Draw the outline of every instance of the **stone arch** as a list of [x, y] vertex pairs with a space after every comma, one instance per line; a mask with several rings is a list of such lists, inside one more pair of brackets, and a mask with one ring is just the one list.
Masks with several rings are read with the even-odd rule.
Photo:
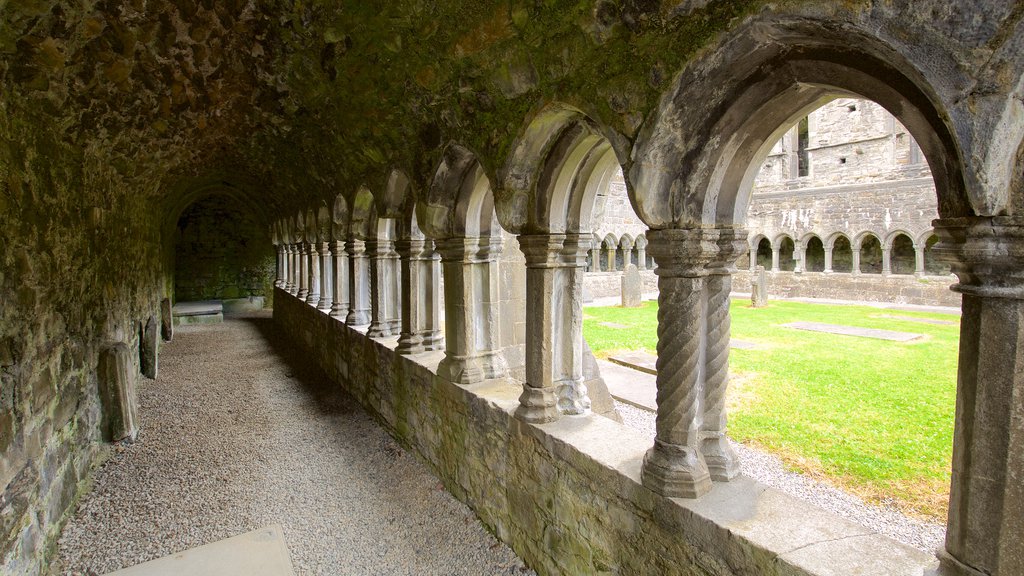
[[836, 232], [829, 236], [826, 245], [826, 252], [829, 256], [831, 266], [830, 271], [838, 273], [851, 273], [853, 269], [853, 253], [852, 244], [848, 236], [842, 232]]
[[348, 201], [344, 195], [339, 193], [335, 198], [332, 207], [331, 228], [332, 226], [332, 240], [339, 242], [344, 242], [348, 236], [348, 230], [350, 223], [350, 213]]
[[881, 274], [883, 267], [883, 257], [881, 240], [879, 240], [880, 236], [876, 232], [867, 231], [859, 234], [855, 237], [853, 249], [857, 252], [859, 265], [854, 271], [863, 274]]
[[495, 211], [494, 196], [488, 176], [474, 153], [457, 144], [451, 144], [446, 148], [428, 190], [416, 203], [417, 219], [422, 230], [433, 239], [464, 237], [486, 237], [500, 231]]
[[923, 274], [931, 276], [946, 276], [951, 274], [951, 270], [950, 265], [936, 258], [934, 247], [939, 241], [939, 237], [935, 234], [933, 230], [928, 230], [918, 239], [918, 244], [923, 250], [923, 259], [924, 269]]
[[444, 280], [445, 334], [445, 355], [438, 367], [438, 375], [451, 382], [466, 384], [507, 376], [509, 368], [500, 343], [502, 295], [499, 285], [499, 262], [502, 251], [501, 228], [496, 216], [494, 198], [489, 178], [474, 153], [457, 144], [450, 144], [445, 149], [430, 185], [416, 203], [416, 220], [423, 232], [434, 241], [440, 255]]
[[889, 260], [889, 272], [893, 274], [910, 275], [915, 274], [917, 256], [916, 252], [917, 246], [913, 239], [913, 235], [902, 229], [891, 231], [884, 241], [883, 248], [887, 251]]
[[624, 233], [619, 240], [619, 249], [617, 252], [616, 263], [617, 269], [623, 270], [625, 266], [631, 263], [636, 264], [635, 260], [633, 260], [632, 255], [635, 241], [630, 234]]
[[781, 233], [774, 238], [772, 245], [777, 258], [773, 263], [773, 269], [780, 271], [794, 271], [796, 266], [795, 256], [796, 244], [792, 237], [787, 233]]
[[755, 255], [755, 266], [761, 266], [768, 270], [772, 270], [773, 254], [773, 249], [771, 241], [767, 237], [762, 234], [758, 234], [755, 238], [755, 243], [752, 248]]
[[[982, 192], [968, 198], [961, 151], [948, 113], [931, 84], [901, 51], [875, 35], [875, 28], [837, 27], [806, 19], [788, 21], [753, 19], [728, 36], [708, 60], [691, 64], [663, 97], [658, 112], [639, 137], [630, 171], [638, 214], [651, 228], [744, 224], [752, 185], [761, 163], [773, 144], [793, 122], [835, 95], [852, 94], [873, 100], [891, 112], [912, 134], [928, 160], [935, 181], [940, 215], [946, 216], [973, 215], [972, 200], [979, 206], [988, 204]], [[942, 60], [949, 74], [962, 75], [951, 60]]]
[[802, 237], [801, 242], [803, 257], [803, 272], [823, 272], [826, 266], [825, 257], [825, 249], [824, 244], [819, 235], [812, 233], [808, 233]]
[[601, 240], [601, 271], [613, 271], [617, 270], [618, 258], [617, 254], [618, 240], [613, 234], [609, 233]]
[[375, 196], [375, 205], [380, 218], [402, 218], [405, 214], [413, 199], [414, 193], [411, 181], [404, 171], [397, 168], [393, 168], [389, 171], [387, 179], [380, 193]]
[[350, 205], [348, 231], [352, 237], [362, 240], [366, 240], [370, 238], [372, 233], [371, 227], [372, 217], [374, 213], [374, 199], [373, 195], [367, 187], [362, 186], [357, 189]]
[[624, 151], [626, 139], [574, 107], [559, 103], [546, 106], [529, 118], [521, 136], [517, 140], [501, 177], [502, 187], [498, 200], [499, 218], [506, 229], [518, 234], [561, 233], [585, 233], [593, 230], [591, 219], [595, 199], [599, 190], [603, 189], [621, 166], [616, 149]]

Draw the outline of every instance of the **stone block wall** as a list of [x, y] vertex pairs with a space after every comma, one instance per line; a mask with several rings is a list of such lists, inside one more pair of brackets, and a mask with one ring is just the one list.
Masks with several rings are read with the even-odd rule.
[[408, 357], [394, 353], [392, 339], [373, 340], [278, 289], [274, 320], [335, 383], [354, 395], [400, 441], [424, 460], [454, 496], [467, 503], [490, 529], [541, 574], [640, 574], [791, 575], [830, 574], [838, 564], [853, 573], [921, 573], [934, 559], [746, 478], [727, 484], [717, 484], [710, 494], [698, 500], [671, 499], [658, 496], [640, 484], [641, 460], [652, 441], [614, 421], [598, 416], [564, 417], [553, 423], [539, 426], [524, 424], [512, 416], [521, 388], [504, 380], [459, 387], [435, 377], [441, 351]]
[[263, 296], [269, 308], [276, 271], [275, 250], [267, 236], [264, 226], [254, 217], [252, 211], [220, 194], [202, 199], [189, 206], [178, 219], [175, 247], [175, 301], [186, 301], [245, 298]]
[[[891, 275], [887, 276], [862, 274], [858, 276], [840, 273], [827, 274], [818, 272], [773, 272], [767, 271], [767, 288], [769, 297], [806, 298], [816, 298], [933, 306], [961, 307], [960, 294], [950, 290], [949, 286], [956, 281], [955, 276], [919, 278], [911, 275]], [[751, 272], [741, 269], [733, 277], [733, 291], [739, 293], [750, 293]]]
[[[620, 297], [622, 272], [589, 272], [585, 274], [584, 283], [585, 288], [590, 298]], [[652, 270], [639, 270], [643, 293], [657, 292], [657, 277]]]
[[[140, 379], [140, 337], [151, 316], [159, 323], [160, 265], [159, 240], [143, 199], [107, 203], [102, 188], [50, 194], [51, 190], [84, 186], [81, 173], [54, 166], [5, 167], [0, 154], [0, 172], [8, 171], [9, 178], [0, 178], [0, 221], [19, 224], [0, 227], [0, 472], [0, 572], [7, 576], [42, 574], [68, 514], [107, 448], [101, 436], [102, 412], [97, 377], [99, 359], [103, 348], [118, 342], [129, 349], [129, 378]], [[107, 167], [89, 164], [93, 179], [115, 183], [118, 177]], [[112, 237], [133, 238], [131, 242], [109, 242]], [[63, 176], [54, 179], [51, 170]]]

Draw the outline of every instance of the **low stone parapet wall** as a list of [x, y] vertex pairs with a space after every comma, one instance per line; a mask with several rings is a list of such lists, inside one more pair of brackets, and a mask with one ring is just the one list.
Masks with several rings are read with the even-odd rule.
[[641, 459], [653, 442], [628, 427], [599, 416], [566, 417], [547, 425], [525, 424], [512, 416], [522, 387], [509, 379], [461, 387], [435, 376], [442, 351], [403, 357], [395, 352], [396, 338], [373, 339], [311, 307], [286, 292], [276, 290], [274, 316], [277, 326], [307, 350], [310, 358], [381, 421], [393, 435], [426, 461], [452, 494], [469, 505], [489, 528], [541, 574], [854, 574], [920, 574], [933, 558], [749, 479], [716, 485], [710, 494], [698, 500], [669, 499], [655, 494], [640, 484]]
[[[622, 271], [612, 272], [587, 272], [584, 276], [584, 283], [585, 293], [590, 299], [621, 296], [621, 285]], [[639, 270], [643, 287], [641, 292], [646, 293], [657, 291], [657, 277], [652, 270]]]
[[[960, 295], [949, 289], [956, 280], [955, 276], [930, 277], [916, 277], [912, 275], [888, 275], [810, 272], [775, 272], [767, 271], [767, 288], [769, 299], [773, 297], [794, 298], [816, 298], [933, 306], [960, 307]], [[751, 273], [747, 270], [741, 270], [733, 275], [733, 292], [750, 293]]]

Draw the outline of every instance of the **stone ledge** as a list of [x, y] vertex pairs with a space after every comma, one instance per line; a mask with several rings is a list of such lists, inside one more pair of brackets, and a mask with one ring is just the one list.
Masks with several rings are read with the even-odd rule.
[[282, 329], [308, 345], [311, 358], [366, 406], [402, 441], [417, 451], [455, 496], [469, 504], [481, 519], [541, 574], [576, 573], [670, 573], [847, 575], [852, 574], [924, 575], [936, 569], [936, 558], [877, 534], [861, 526], [747, 478], [715, 486], [711, 493], [697, 500], [661, 498], [640, 484], [641, 460], [651, 441], [625, 426], [598, 416], [565, 417], [549, 425], [528, 425], [512, 417], [520, 388], [499, 380], [462, 387], [439, 379], [435, 373], [439, 353], [403, 356], [280, 291], [275, 296], [275, 320]]

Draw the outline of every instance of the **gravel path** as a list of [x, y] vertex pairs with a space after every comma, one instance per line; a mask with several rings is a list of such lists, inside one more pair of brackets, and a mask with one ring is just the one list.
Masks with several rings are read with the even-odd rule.
[[447, 575], [532, 574], [509, 548], [488, 533], [468, 508], [448, 494], [420, 461], [398, 445], [350, 396], [327, 386], [324, 378], [293, 357], [294, 352], [275, 334], [271, 320], [265, 316], [225, 322], [214, 326], [179, 328], [174, 341], [162, 349], [159, 380], [142, 382], [139, 392], [143, 430], [136, 444], [118, 447], [96, 475], [95, 488], [85, 497], [61, 537], [53, 574], [103, 573], [246, 532], [273, 523], [282, 524], [297, 574], [442, 574]]
[[[892, 507], [878, 506], [866, 503], [857, 497], [829, 485], [787, 470], [779, 458], [765, 452], [733, 442], [741, 462], [742, 473], [761, 482], [859, 523], [882, 534], [931, 554], [940, 548], [945, 536], [945, 529], [943, 525], [923, 521], [908, 517]], [[655, 413], [616, 401], [616, 405], [626, 425], [653, 438], [655, 434]]]

